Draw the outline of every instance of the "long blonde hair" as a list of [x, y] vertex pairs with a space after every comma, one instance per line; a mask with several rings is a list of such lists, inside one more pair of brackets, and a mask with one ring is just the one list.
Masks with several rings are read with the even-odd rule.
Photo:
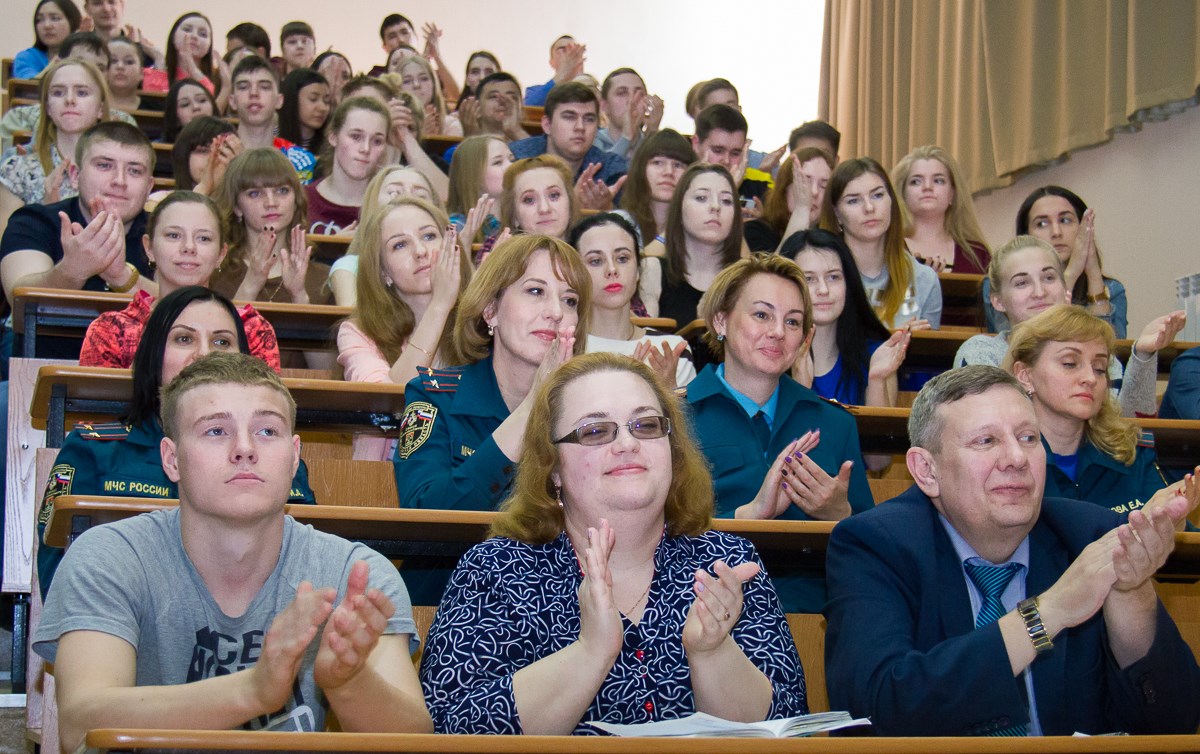
[[[1009, 348], [1002, 365], [1009, 373], [1014, 373], [1016, 364], [1035, 365], [1047, 344], [1053, 342], [1084, 342], [1101, 341], [1110, 357], [1117, 345], [1112, 326], [1076, 305], [1059, 305], [1050, 308], [1016, 327], [1010, 339]], [[1139, 430], [1133, 422], [1122, 418], [1117, 400], [1107, 388], [1108, 380], [1106, 369], [1104, 397], [1098, 414], [1085, 422], [1085, 436], [1098, 449], [1128, 466], [1134, 463]]]
[[[925, 145], [914, 149], [899, 161], [892, 172], [893, 183], [901, 189], [901, 196], [905, 195], [905, 187], [917, 160], [935, 160], [941, 163], [947, 171], [954, 194], [954, 198], [944, 216], [943, 227], [971, 262], [979, 269], [983, 266], [974, 247], [988, 248], [976, 215], [971, 194], [967, 188], [957, 161], [945, 149], [935, 145]], [[915, 231], [912, 216], [906, 201], [901, 201], [901, 208], [908, 236], [912, 236]]]
[[[444, 230], [448, 224], [446, 214], [431, 203], [416, 197], [400, 197], [362, 216], [362, 224], [355, 234], [355, 242], [360, 260], [356, 283], [357, 296], [354, 313], [351, 319], [366, 336], [371, 339], [389, 363], [396, 362], [417, 324], [413, 311], [392, 286], [384, 283], [382, 275], [383, 271], [384, 244], [381, 236], [383, 221], [398, 208], [408, 206], [415, 207], [425, 212], [436, 226]], [[456, 306], [451, 312], [441, 335], [437, 351], [443, 363], [450, 352], [457, 310]], [[472, 269], [468, 255], [459, 247], [460, 261], [460, 297], [470, 281]]]

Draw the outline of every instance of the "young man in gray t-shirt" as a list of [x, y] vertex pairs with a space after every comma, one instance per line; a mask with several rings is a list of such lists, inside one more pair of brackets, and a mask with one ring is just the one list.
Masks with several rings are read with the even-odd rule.
[[90, 530], [72, 545], [60, 568], [34, 639], [34, 650], [55, 664], [61, 740], [66, 750], [76, 749], [89, 729], [104, 727], [141, 728], [323, 730], [326, 708], [333, 708], [344, 730], [431, 732], [432, 725], [410, 655], [418, 643], [407, 591], [392, 564], [369, 548], [315, 531], [285, 516], [283, 508], [299, 457], [300, 437], [293, 435], [295, 404], [274, 372], [258, 359], [240, 354], [211, 354], [186, 367], [164, 392], [162, 457], [165, 472], [179, 487], [179, 509], [145, 515]]

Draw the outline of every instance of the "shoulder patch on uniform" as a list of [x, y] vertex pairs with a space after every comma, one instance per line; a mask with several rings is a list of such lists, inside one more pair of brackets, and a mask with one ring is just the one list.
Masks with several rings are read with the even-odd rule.
[[462, 376], [462, 367], [439, 369], [423, 366], [418, 368], [418, 375], [422, 381], [422, 387], [429, 392], [456, 393]]
[[58, 464], [51, 469], [41, 505], [38, 514], [38, 524], [46, 526], [55, 501], [58, 497], [71, 494], [71, 489], [75, 470], [73, 466], [66, 464]]
[[438, 408], [428, 402], [418, 401], [407, 404], [400, 426], [400, 436], [398, 446], [398, 454], [401, 459], [407, 459], [426, 442], [430, 435], [438, 412]]
[[92, 440], [123, 440], [129, 437], [131, 426], [120, 422], [81, 422], [76, 424], [75, 428], [83, 439]]
[[1138, 447], [1152, 448], [1155, 447], [1155, 439], [1153, 433], [1149, 431], [1139, 431], [1137, 442]]

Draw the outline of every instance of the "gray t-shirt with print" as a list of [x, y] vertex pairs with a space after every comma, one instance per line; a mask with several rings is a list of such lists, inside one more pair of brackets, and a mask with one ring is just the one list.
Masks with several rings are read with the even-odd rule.
[[[342, 600], [352, 564], [364, 559], [370, 567], [369, 586], [380, 589], [397, 608], [384, 633], [411, 635], [410, 652], [419, 646], [407, 589], [392, 563], [368, 547], [320, 532], [287, 516], [278, 564], [243, 615], [235, 618], [223, 614], [183, 549], [178, 508], [153, 512], [89, 530], [70, 547], [55, 578], [34, 637], [34, 651], [54, 663], [60, 636], [75, 630], [99, 631], [124, 639], [136, 649], [136, 685], [175, 685], [233, 673], [253, 666], [261, 653], [264, 637], [275, 616], [292, 602], [300, 582], [309, 581], [316, 587], [337, 586], [337, 605]], [[321, 731], [325, 726], [326, 700], [313, 680], [313, 666], [321, 635], [319, 631], [306, 653], [291, 699], [281, 711], [246, 722], [246, 729]]]

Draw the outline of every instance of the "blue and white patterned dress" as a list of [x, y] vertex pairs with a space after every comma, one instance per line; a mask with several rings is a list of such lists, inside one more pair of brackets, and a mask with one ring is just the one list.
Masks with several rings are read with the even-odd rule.
[[[578, 590], [583, 578], [570, 541], [565, 533], [546, 545], [531, 545], [505, 538], [493, 538], [470, 549], [455, 569], [430, 632], [421, 665], [421, 681], [437, 733], [518, 734], [523, 731], [513, 695], [513, 673], [570, 645], [580, 633]], [[751, 543], [741, 538], [712, 530], [698, 537], [663, 537], [655, 553], [655, 574], [644, 613], [637, 626], [623, 618], [624, 642], [617, 660], [574, 733], [597, 734], [583, 721], [638, 723], [679, 718], [696, 711], [687, 659], [680, 636], [694, 598], [694, 572], [721, 559], [732, 566], [747, 562], [762, 564]], [[766, 572], [744, 584], [744, 609], [732, 633], [735, 642], [772, 683], [773, 696], [768, 719], [804, 714], [808, 712], [803, 672], [791, 632]]]

